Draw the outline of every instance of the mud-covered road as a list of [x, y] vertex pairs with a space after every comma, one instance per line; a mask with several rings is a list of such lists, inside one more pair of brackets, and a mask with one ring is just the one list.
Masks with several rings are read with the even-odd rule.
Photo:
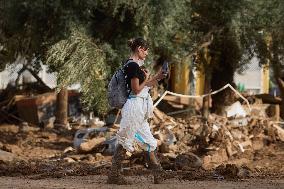
[[189, 181], [174, 179], [165, 180], [163, 184], [154, 185], [150, 176], [146, 176], [126, 177], [135, 184], [124, 186], [112, 185], [106, 184], [106, 176], [94, 175], [92, 176], [76, 176], [60, 178], [33, 179], [22, 177], [0, 177], [0, 188], [7, 189], [39, 189], [43, 188], [50, 189], [70, 189], [93, 189], [116, 188], [132, 188], [136, 189], [145, 188], [153, 188], [158, 189], [162, 188], [173, 189], [171, 188], [180, 189], [190, 188], [199, 189], [203, 189], [207, 188], [214, 189], [225, 189], [229, 188], [231, 189], [235, 188], [240, 189], [279, 189], [284, 188], [284, 179], [278, 179], [274, 180], [270, 179], [255, 179], [232, 181], [227, 181], [223, 180], [219, 181]]
[[238, 189], [243, 188], [249, 189], [254, 188], [271, 188], [284, 189], [284, 143], [280, 141], [274, 142], [269, 142], [261, 148], [257, 150], [247, 150], [243, 153], [240, 153], [216, 165], [212, 168], [201, 167], [192, 169], [179, 169], [176, 165], [176, 159], [167, 158], [161, 154], [161, 160], [163, 168], [167, 171], [167, 179], [162, 184], [154, 185], [148, 170], [144, 166], [144, 161], [140, 159], [141, 155], [128, 158], [123, 162], [124, 171], [123, 172], [133, 184], [128, 186], [124, 186], [110, 185], [106, 183], [108, 171], [111, 165], [111, 156], [102, 154], [96, 151], [85, 154], [80, 154], [75, 151], [65, 152], [72, 144], [74, 133], [57, 134], [54, 130], [41, 130], [36, 127], [20, 127], [16, 125], [0, 125], [0, 149], [2, 153], [2, 159], [0, 159], [0, 189], [4, 189], [9, 188], [13, 189], [64, 188], [74, 188], [78, 189], [85, 188], [133, 188], [137, 189], [144, 188], [186, 188], [203, 189], [208, 188], [212, 189], [216, 188], [234, 188]]

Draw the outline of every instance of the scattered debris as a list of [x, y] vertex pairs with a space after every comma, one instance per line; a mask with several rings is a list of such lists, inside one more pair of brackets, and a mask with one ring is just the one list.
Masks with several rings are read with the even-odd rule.
[[244, 117], [248, 114], [246, 112], [239, 101], [236, 101], [235, 103], [230, 106], [226, 109], [227, 115], [227, 117], [234, 117], [238, 118], [240, 117]]

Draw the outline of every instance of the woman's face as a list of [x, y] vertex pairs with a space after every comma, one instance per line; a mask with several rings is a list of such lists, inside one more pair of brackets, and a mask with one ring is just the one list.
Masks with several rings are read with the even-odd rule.
[[138, 47], [138, 56], [140, 60], [145, 60], [147, 55], [148, 55], [148, 49], [146, 49], [142, 47]]

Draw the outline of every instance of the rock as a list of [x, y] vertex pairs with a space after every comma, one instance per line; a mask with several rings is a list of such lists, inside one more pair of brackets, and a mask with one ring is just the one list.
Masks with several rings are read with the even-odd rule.
[[87, 156], [85, 155], [79, 154], [75, 154], [77, 155], [70, 155], [69, 158], [74, 159], [72, 160], [79, 161], [85, 159], [86, 159]]
[[185, 130], [179, 129], [176, 131], [176, 136], [178, 141], [179, 140], [183, 138], [185, 134], [184, 131]]
[[252, 146], [253, 150], [261, 150], [264, 146], [264, 139], [262, 138], [257, 138], [259, 137], [252, 139]]
[[19, 132], [19, 126], [13, 125], [1, 125], [0, 128], [0, 132], [5, 133], [11, 133], [15, 134]]
[[55, 128], [54, 127], [54, 125], [55, 117], [50, 117], [50, 118], [44, 121], [43, 120], [43, 124], [44, 128], [49, 129]]
[[242, 131], [241, 131], [237, 129], [233, 129], [230, 131], [232, 135], [235, 140], [239, 140], [243, 138], [243, 134]]
[[207, 169], [213, 166], [214, 165], [226, 162], [227, 160], [228, 162], [228, 157], [227, 153], [225, 149], [220, 149], [216, 151], [211, 155], [208, 155], [203, 157], [203, 166], [206, 170]]
[[105, 159], [105, 157], [100, 153], [96, 153], [95, 156], [95, 160], [98, 161]]
[[277, 121], [279, 121], [280, 115], [280, 106], [278, 105], [274, 105], [270, 104], [265, 111], [268, 117], [269, 117]]
[[272, 125], [277, 129], [277, 133], [279, 138], [283, 143], [284, 140], [284, 129], [283, 129], [277, 125], [275, 124]]
[[251, 147], [252, 147], [252, 143], [251, 140], [246, 140], [248, 141], [245, 141], [241, 143], [239, 143], [239, 147], [241, 151], [242, 152], [243, 152]]
[[30, 125], [26, 122], [22, 122], [21, 125], [22, 126], [28, 126]]
[[238, 175], [237, 173], [238, 178], [242, 179], [246, 178], [251, 177], [252, 174], [251, 169], [246, 166], [243, 166], [239, 168], [239, 170]]
[[66, 153], [71, 152], [76, 150], [72, 147], [70, 146], [66, 148], [63, 152], [64, 153]]
[[228, 157], [225, 149], [221, 149], [217, 151], [216, 152], [213, 156], [212, 154], [212, 161], [215, 162], [224, 162], [228, 160]]
[[1, 150], [0, 151], [0, 162], [9, 162], [19, 160], [19, 158], [15, 155], [12, 153]]
[[174, 168], [174, 162], [173, 164], [171, 160], [175, 158], [174, 156], [176, 155], [172, 154], [168, 155], [170, 156], [164, 156], [164, 154], [161, 154], [159, 153], [157, 154], [160, 161], [161, 165], [162, 166], [164, 170], [173, 170]]
[[159, 110], [156, 108], [155, 108], [153, 112], [156, 117], [160, 120], [164, 120], [164, 113]]
[[194, 129], [192, 130], [194, 131], [198, 130], [201, 125], [199, 124], [193, 124], [189, 126], [191, 127], [190, 128]]
[[80, 144], [79, 151], [84, 152], [89, 152], [107, 140], [106, 139], [105, 137], [101, 137], [99, 138], [94, 138]]
[[216, 168], [214, 172], [219, 175], [222, 175], [224, 178], [229, 179], [246, 178], [250, 176], [251, 176], [251, 171], [248, 167], [244, 166], [239, 167], [235, 164], [228, 164], [224, 165], [221, 165]]
[[96, 161], [96, 158], [91, 154], [87, 154], [86, 159], [88, 161], [92, 162]]
[[69, 157], [65, 157], [63, 160], [66, 162], [70, 163], [77, 162], [75, 160]]
[[3, 150], [9, 152], [11, 152], [13, 154], [21, 154], [22, 152], [22, 150], [19, 146], [11, 144], [7, 144], [3, 146]]
[[202, 166], [202, 162], [200, 158], [194, 154], [192, 153], [188, 153], [186, 154], [182, 154], [177, 156], [175, 160], [174, 166], [176, 170], [189, 170], [193, 168], [198, 168]]
[[162, 153], [169, 153], [170, 151], [169, 145], [163, 142], [162, 143], [159, 147], [159, 152]]
[[26, 133], [39, 131], [41, 129], [38, 127], [33, 127], [26, 125], [27, 126], [22, 126], [21, 128], [21, 132], [22, 132]]
[[238, 176], [239, 168], [234, 164], [225, 164], [227, 165], [221, 164], [223, 165], [219, 165], [215, 170], [215, 173], [219, 174], [217, 175], [222, 175], [224, 178], [229, 179], [238, 178]]
[[234, 150], [233, 149], [232, 143], [228, 140], [226, 143], [226, 151], [228, 155], [228, 157], [230, 157], [237, 153], [237, 152], [238, 151]]

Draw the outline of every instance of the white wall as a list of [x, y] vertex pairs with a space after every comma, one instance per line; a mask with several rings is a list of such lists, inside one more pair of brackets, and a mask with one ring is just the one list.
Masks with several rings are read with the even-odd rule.
[[[0, 72], [0, 89], [5, 89], [9, 83], [13, 85], [14, 85], [18, 75], [18, 71], [22, 68], [24, 61], [22, 60], [18, 60], [13, 64], [8, 66], [4, 71]], [[42, 69], [38, 74], [38, 76], [42, 79], [45, 84], [51, 88], [54, 88], [56, 85], [56, 74], [54, 73], [47, 73], [47, 67], [46, 65], [42, 65]], [[20, 77], [19, 82], [21, 84], [24, 82], [22, 81], [29, 82], [33, 82], [37, 80], [28, 72], [30, 71], [24, 71]]]
[[259, 67], [259, 63], [257, 58], [253, 58], [248, 66], [248, 69], [246, 70], [241, 74], [235, 73], [234, 80], [237, 85], [238, 85], [238, 83], [244, 84], [246, 90], [252, 93], [257, 94], [261, 92], [261, 67]]

